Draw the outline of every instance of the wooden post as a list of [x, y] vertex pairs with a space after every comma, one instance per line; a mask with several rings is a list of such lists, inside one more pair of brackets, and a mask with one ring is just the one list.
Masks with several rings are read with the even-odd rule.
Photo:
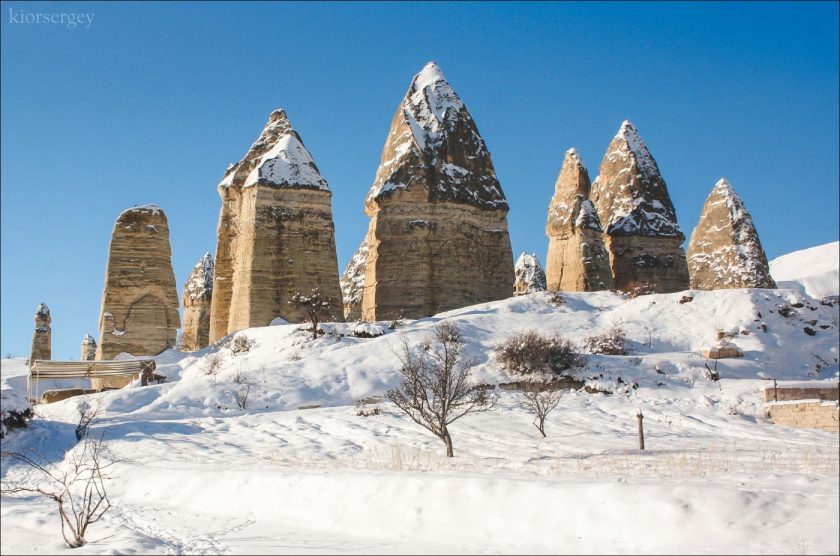
[[639, 449], [644, 451], [645, 447], [644, 441], [643, 422], [643, 415], [641, 409], [639, 409], [637, 414], [638, 426]]
[[774, 377], [773, 381], [774, 385], [774, 401], [778, 402], [777, 391], [777, 381]]

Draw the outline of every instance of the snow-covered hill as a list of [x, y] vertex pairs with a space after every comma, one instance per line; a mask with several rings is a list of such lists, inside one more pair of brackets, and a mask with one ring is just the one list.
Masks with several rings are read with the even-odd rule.
[[771, 274], [779, 287], [797, 289], [813, 297], [818, 299], [828, 296], [840, 295], [840, 242], [834, 242], [786, 254], [769, 262]]
[[[249, 351], [237, 355], [218, 345], [190, 355], [171, 350], [158, 357], [158, 369], [170, 382], [85, 396], [104, 408], [93, 433], [104, 433], [115, 456], [125, 460], [109, 492], [116, 508], [90, 530], [91, 543], [78, 553], [286, 553], [387, 552], [614, 553], [837, 552], [840, 524], [837, 434], [770, 424], [759, 392], [770, 380], [838, 380], [838, 305], [825, 305], [795, 290], [686, 291], [630, 298], [610, 292], [564, 293], [562, 304], [541, 292], [460, 309], [393, 327], [377, 338], [353, 338], [353, 324], [325, 324], [326, 333], [315, 340], [299, 325], [284, 324], [238, 332], [254, 342]], [[443, 458], [443, 444], [386, 402], [378, 415], [358, 416], [356, 401], [381, 395], [398, 383], [396, 350], [403, 340], [418, 343], [443, 319], [461, 327], [467, 340], [467, 354], [478, 359], [477, 381], [496, 384], [512, 380], [493, 358], [493, 346], [528, 328], [563, 335], [576, 345], [617, 325], [625, 331], [629, 353], [623, 356], [587, 355], [582, 380], [605, 393], [567, 392], [546, 425], [548, 438], [541, 439], [517, 392], [502, 390], [495, 410], [465, 417], [451, 426], [456, 458]], [[54, 506], [36, 498], [15, 498], [2, 501], [2, 553], [56, 552], [62, 550]], [[77, 398], [40, 407], [27, 430], [14, 430], [3, 442], [4, 449], [35, 448], [57, 462], [74, 443]], [[744, 352], [744, 357], [717, 361], [721, 380], [713, 383], [700, 349], [713, 344], [720, 330]], [[22, 363], [2, 361], [4, 388], [25, 388]], [[636, 450], [636, 410], [643, 410], [648, 450]], [[27, 477], [30, 471], [3, 458], [2, 473], [7, 480]], [[236, 403], [247, 392], [244, 410]]]

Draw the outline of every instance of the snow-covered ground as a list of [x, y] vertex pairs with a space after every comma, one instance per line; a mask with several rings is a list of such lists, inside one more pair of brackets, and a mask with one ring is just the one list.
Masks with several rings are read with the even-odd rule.
[[[315, 340], [299, 325], [284, 324], [241, 331], [254, 342], [249, 352], [237, 354], [217, 346], [190, 355], [170, 350], [158, 357], [158, 371], [170, 379], [166, 384], [128, 388], [83, 397], [103, 408], [92, 433], [104, 435], [119, 464], [108, 491], [115, 508], [91, 528], [81, 553], [485, 553], [838, 553], [840, 546], [838, 434], [770, 424], [760, 392], [774, 379], [838, 381], [838, 306], [821, 304], [798, 289], [686, 292], [629, 298], [609, 292], [563, 294], [566, 302], [555, 306], [544, 292], [463, 308], [392, 328], [378, 322], [386, 334], [373, 338], [353, 338], [354, 324], [325, 324], [326, 334]], [[617, 324], [625, 330], [631, 353], [625, 356], [588, 355], [581, 379], [606, 393], [567, 392], [548, 420], [543, 440], [516, 392], [501, 389], [495, 410], [467, 416], [451, 425], [456, 458], [445, 458], [443, 444], [388, 403], [380, 403], [381, 414], [358, 416], [355, 401], [381, 395], [398, 383], [396, 350], [403, 339], [418, 343], [443, 319], [462, 327], [468, 343], [467, 354], [478, 359], [476, 379], [485, 384], [512, 380], [493, 359], [493, 346], [527, 328], [562, 335], [576, 344]], [[3, 553], [54, 553], [64, 551], [54, 504], [32, 496], [2, 499], [0, 547]], [[35, 449], [58, 463], [74, 444], [77, 398], [38, 407], [28, 429], [14, 429], [3, 441], [3, 450]], [[713, 382], [700, 349], [714, 344], [720, 329], [744, 352], [744, 357], [717, 361], [721, 381]], [[23, 361], [2, 361], [3, 389], [25, 389]], [[20, 481], [32, 476], [31, 469], [2, 459], [3, 480]], [[643, 410], [647, 450], [637, 450], [636, 410]], [[244, 410], [236, 403], [248, 392]], [[217, 373], [208, 373], [217, 358]]]
[[804, 293], [818, 299], [828, 296], [840, 295], [840, 249], [840, 241], [822, 245], [798, 251], [779, 257], [769, 262], [771, 274], [779, 287], [798, 289]]

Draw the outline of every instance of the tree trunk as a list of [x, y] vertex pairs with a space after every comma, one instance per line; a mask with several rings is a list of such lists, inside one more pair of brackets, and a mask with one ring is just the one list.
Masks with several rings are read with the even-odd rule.
[[534, 424], [537, 429], [538, 427], [539, 432], [542, 434], [543, 438], [546, 438], [546, 435], [544, 431], [544, 419], [539, 419], [539, 424], [537, 425], [536, 423]]
[[454, 457], [453, 450], [452, 441], [450, 436], [446, 427], [444, 427], [442, 437], [446, 445], [447, 457]]

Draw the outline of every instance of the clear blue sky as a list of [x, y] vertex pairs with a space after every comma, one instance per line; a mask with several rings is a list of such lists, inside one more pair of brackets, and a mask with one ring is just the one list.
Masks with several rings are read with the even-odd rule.
[[[84, 333], [98, 337], [97, 323], [110, 235], [118, 213], [134, 204], [155, 203], [163, 207], [170, 221], [174, 267], [179, 289], [203, 252], [214, 251], [220, 199], [215, 188], [229, 163], [239, 160], [257, 137], [273, 108], [284, 107], [332, 188], [339, 263], [342, 271], [367, 229], [362, 202], [372, 182], [393, 113], [415, 73], [429, 60], [436, 60], [470, 110], [488, 146], [511, 207], [509, 222], [514, 252], [536, 252], [544, 263], [547, 244], [544, 229], [547, 207], [566, 148], [577, 146], [594, 179], [607, 145], [625, 118], [634, 122], [663, 171], [685, 236], [690, 236], [708, 192], [720, 176], [728, 177], [751, 211], [769, 258], [838, 239], [838, 3], [829, 3], [339, 3], [2, 3], [2, 352], [27, 357], [36, 305], [46, 301], [53, 314], [53, 358], [77, 358]], [[20, 13], [94, 13], [91, 27], [16, 22]]]

